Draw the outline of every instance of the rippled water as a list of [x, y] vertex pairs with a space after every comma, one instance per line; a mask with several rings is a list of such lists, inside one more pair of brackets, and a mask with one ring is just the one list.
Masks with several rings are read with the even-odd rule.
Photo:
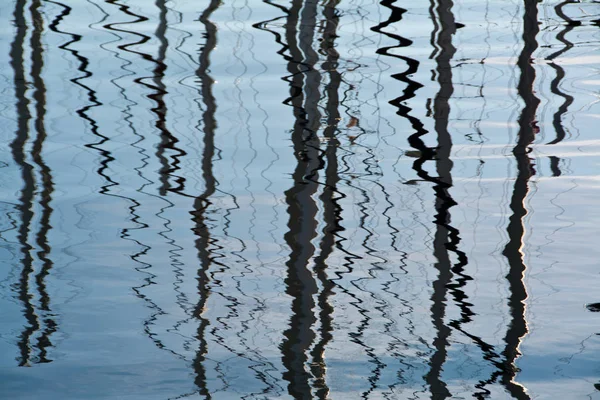
[[599, 258], [600, 139], [596, 137], [600, 120], [600, 5], [592, 1], [432, 0], [339, 0], [188, 0], [13, 0], [0, 3], [1, 32], [0, 97], [0, 196], [0, 394], [6, 399], [286, 399], [600, 398], [600, 281]]

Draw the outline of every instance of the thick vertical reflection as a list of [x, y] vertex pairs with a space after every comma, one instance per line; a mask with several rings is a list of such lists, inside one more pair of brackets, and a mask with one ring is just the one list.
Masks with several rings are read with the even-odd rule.
[[[439, 0], [435, 12], [439, 28], [437, 36], [437, 44], [440, 50], [436, 57], [438, 82], [440, 87], [433, 104], [434, 127], [437, 134], [437, 146], [434, 150], [437, 178], [426, 178], [434, 183], [436, 216], [434, 221], [436, 225], [433, 243], [434, 255], [437, 260], [435, 267], [438, 271], [438, 277], [433, 283], [433, 288], [431, 312], [433, 325], [437, 333], [433, 343], [435, 350], [430, 360], [430, 370], [425, 377], [430, 389], [432, 398], [438, 399], [447, 398], [451, 396], [446, 384], [441, 377], [442, 369], [447, 357], [451, 330], [444, 320], [446, 312], [448, 287], [452, 278], [450, 252], [457, 253], [459, 262], [466, 264], [465, 256], [457, 250], [457, 245], [460, 240], [458, 233], [451, 225], [450, 208], [456, 204], [448, 191], [452, 186], [452, 162], [450, 158], [452, 142], [448, 127], [450, 109], [449, 100], [454, 90], [452, 80], [452, 68], [450, 62], [456, 50], [452, 43], [452, 36], [456, 30], [451, 0]], [[420, 160], [423, 164], [426, 160], [424, 152]]]
[[308, 357], [307, 352], [316, 336], [312, 328], [316, 319], [313, 309], [315, 305], [313, 297], [317, 292], [317, 285], [309, 266], [309, 262], [315, 251], [312, 241], [317, 235], [317, 207], [313, 197], [317, 189], [317, 170], [319, 166], [319, 143], [316, 130], [319, 125], [317, 104], [320, 99], [319, 92], [320, 74], [315, 68], [317, 54], [312, 48], [316, 24], [317, 2], [312, 0], [294, 0], [287, 14], [285, 37], [290, 54], [288, 65], [290, 76], [290, 97], [289, 102], [293, 108], [295, 120], [291, 135], [296, 165], [292, 177], [294, 184], [285, 194], [289, 217], [288, 232], [283, 236], [291, 251], [287, 262], [286, 293], [292, 297], [292, 315], [289, 329], [284, 332], [285, 338], [281, 346], [283, 355], [283, 363], [287, 370], [284, 374], [284, 379], [289, 382], [288, 391], [295, 398], [311, 398], [310, 375], [305, 367]]
[[505, 371], [502, 377], [502, 382], [514, 398], [523, 399], [529, 398], [525, 388], [516, 382], [517, 368], [516, 361], [520, 354], [519, 349], [520, 343], [528, 331], [525, 313], [525, 302], [527, 298], [527, 291], [524, 281], [524, 274], [527, 267], [525, 263], [523, 250], [525, 231], [525, 218], [527, 214], [525, 203], [529, 190], [529, 180], [535, 173], [534, 166], [529, 156], [530, 146], [535, 139], [536, 113], [540, 100], [534, 95], [535, 70], [532, 64], [532, 56], [538, 45], [536, 39], [539, 30], [537, 0], [524, 0], [523, 29], [523, 41], [524, 45], [517, 62], [520, 72], [520, 76], [517, 88], [524, 105], [518, 121], [519, 131], [516, 145], [513, 149], [517, 169], [517, 173], [510, 202], [510, 208], [512, 212], [507, 228], [509, 240], [503, 251], [504, 255], [508, 261], [509, 271], [506, 277], [509, 285], [510, 294], [508, 300], [511, 316], [511, 320], [504, 339], [506, 344], [503, 354], [505, 361]]

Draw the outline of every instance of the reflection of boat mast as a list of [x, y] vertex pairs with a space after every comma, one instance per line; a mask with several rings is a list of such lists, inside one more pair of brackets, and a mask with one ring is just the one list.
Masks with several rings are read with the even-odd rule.
[[207, 210], [211, 204], [210, 198], [215, 192], [217, 183], [213, 171], [213, 159], [215, 152], [214, 136], [217, 124], [215, 119], [216, 103], [212, 90], [214, 81], [209, 74], [210, 60], [210, 55], [217, 45], [217, 27], [210, 20], [211, 15], [221, 4], [220, 0], [212, 0], [200, 16], [200, 22], [204, 25], [206, 42], [200, 52], [199, 65], [196, 74], [200, 79], [200, 89], [205, 108], [202, 117], [204, 140], [204, 148], [201, 162], [202, 174], [206, 189], [194, 200], [193, 220], [195, 224], [194, 232], [197, 236], [195, 244], [200, 262], [200, 267], [198, 271], [198, 285], [199, 301], [194, 311], [194, 316], [200, 320], [196, 336], [199, 342], [199, 347], [193, 363], [196, 375], [195, 382], [203, 396], [210, 400], [211, 397], [206, 383], [205, 357], [208, 351], [208, 343], [204, 336], [209, 322], [203, 315], [209, 297], [208, 276], [208, 271], [214, 258], [209, 248], [215, 242], [210, 237], [209, 228], [207, 224]]
[[41, 330], [36, 346], [40, 352], [34, 362], [51, 362], [47, 357], [47, 348], [51, 346], [50, 337], [56, 330], [57, 326], [51, 316], [50, 301], [45, 280], [54, 265], [48, 256], [51, 251], [47, 236], [50, 229], [50, 219], [53, 210], [50, 205], [53, 188], [51, 171], [42, 158], [43, 145], [47, 136], [45, 128], [46, 100], [46, 88], [42, 77], [43, 61], [43, 48], [41, 39], [44, 26], [42, 17], [39, 11], [41, 5], [39, 0], [34, 0], [29, 8], [33, 27], [30, 40], [31, 50], [31, 77], [33, 89], [32, 98], [34, 102], [35, 116], [33, 125], [36, 135], [32, 145], [31, 155], [41, 177], [40, 206], [41, 210], [40, 227], [35, 237], [38, 248], [37, 255], [41, 263], [40, 271], [34, 276], [39, 298], [39, 310], [34, 306], [29, 282], [34, 271], [34, 258], [32, 254], [33, 247], [29, 243], [29, 237], [34, 214], [33, 210], [36, 185], [34, 167], [26, 161], [25, 147], [29, 137], [29, 123], [32, 118], [27, 97], [27, 91], [24, 62], [24, 48], [26, 32], [25, 2], [17, 1], [14, 15], [16, 22], [17, 30], [10, 54], [15, 76], [15, 89], [17, 100], [18, 127], [16, 137], [10, 146], [16, 163], [20, 167], [24, 185], [20, 196], [21, 225], [18, 232], [18, 239], [21, 247], [23, 268], [17, 286], [20, 299], [24, 306], [24, 313], [28, 324], [19, 337], [20, 358], [19, 365], [24, 366], [33, 361], [30, 341], [36, 332]]
[[507, 259], [509, 266], [509, 271], [506, 277], [509, 284], [510, 295], [508, 301], [511, 314], [511, 322], [504, 338], [506, 345], [503, 353], [505, 361], [505, 370], [502, 376], [502, 382], [513, 397], [520, 399], [529, 399], [525, 388], [514, 381], [518, 370], [515, 363], [519, 355], [519, 345], [528, 331], [525, 315], [525, 301], [527, 297], [527, 291], [523, 280], [526, 268], [523, 251], [525, 230], [524, 219], [527, 214], [527, 210], [524, 203], [529, 191], [528, 182], [535, 172], [531, 160], [528, 155], [530, 146], [535, 138], [534, 126], [537, 108], [540, 102], [534, 94], [535, 70], [532, 64], [532, 56], [538, 45], [535, 37], [539, 31], [537, 0], [524, 0], [525, 7], [523, 19], [523, 35], [524, 47], [518, 59], [517, 65], [521, 73], [518, 85], [518, 93], [524, 102], [524, 107], [519, 118], [519, 132], [516, 146], [512, 149], [517, 165], [517, 174], [509, 207], [512, 211], [507, 228], [509, 240], [502, 253]]
[[43, 27], [43, 18], [39, 11], [40, 1], [35, 0], [30, 8], [34, 27], [31, 38], [32, 56], [32, 66], [31, 73], [34, 89], [33, 98], [35, 102], [36, 117], [34, 122], [36, 137], [32, 147], [32, 157], [38, 168], [41, 178], [42, 190], [40, 196], [41, 215], [40, 220], [40, 228], [36, 236], [36, 242], [40, 249], [37, 254], [42, 263], [41, 269], [35, 278], [40, 296], [40, 309], [45, 314], [43, 320], [45, 327], [37, 341], [39, 350], [39, 362], [51, 362], [47, 357], [47, 347], [53, 346], [49, 338], [51, 334], [55, 332], [57, 327], [56, 323], [51, 317], [50, 300], [46, 285], [45, 279], [52, 269], [53, 263], [48, 256], [51, 250], [47, 235], [51, 228], [50, 220], [53, 209], [49, 206], [52, 199], [53, 185], [51, 171], [42, 158], [43, 145], [47, 135], [45, 127], [46, 101], [46, 88], [41, 75], [43, 66], [43, 49], [41, 38]]
[[[451, 333], [450, 327], [445, 324], [444, 319], [446, 311], [446, 297], [449, 285], [452, 278], [450, 251], [455, 252], [459, 260], [457, 267], [461, 272], [466, 263], [466, 255], [458, 250], [457, 246], [460, 239], [457, 230], [451, 226], [450, 208], [456, 205], [449, 192], [452, 182], [451, 172], [453, 164], [450, 158], [452, 142], [448, 127], [450, 107], [449, 100], [453, 92], [452, 72], [450, 62], [456, 50], [452, 44], [452, 36], [456, 30], [455, 20], [452, 11], [453, 2], [449, 0], [439, 0], [436, 9], [439, 32], [437, 36], [437, 44], [440, 50], [436, 57], [438, 82], [440, 87], [433, 104], [435, 124], [438, 145], [435, 149], [436, 170], [438, 177], [434, 179], [426, 178], [434, 183], [436, 216], [434, 220], [436, 227], [433, 243], [434, 255], [437, 260], [435, 266], [438, 271], [438, 278], [433, 283], [433, 288], [431, 312], [433, 324], [437, 333], [433, 343], [435, 350], [430, 359], [430, 369], [425, 378], [430, 388], [432, 398], [438, 399], [447, 398], [451, 396], [446, 384], [441, 378], [442, 367], [447, 357], [448, 339]], [[424, 153], [420, 163], [424, 163], [427, 159]], [[455, 294], [462, 291], [455, 287]], [[465, 297], [463, 292], [462, 301]], [[435, 20], [435, 15], [432, 11]]]
[[313, 296], [317, 293], [317, 285], [308, 264], [315, 251], [312, 241], [317, 235], [317, 206], [313, 196], [318, 188], [317, 171], [320, 167], [319, 150], [320, 145], [316, 130], [320, 124], [317, 106], [319, 99], [320, 74], [314, 67], [319, 57], [312, 47], [316, 22], [317, 4], [315, 0], [294, 0], [287, 16], [285, 36], [290, 54], [288, 69], [291, 75], [290, 88], [290, 100], [295, 118], [291, 137], [296, 161], [296, 166], [292, 175], [293, 185], [285, 194], [289, 217], [288, 232], [283, 236], [291, 251], [287, 262], [286, 293], [292, 297], [292, 315], [289, 328], [284, 333], [285, 338], [281, 346], [283, 363], [287, 370], [282, 376], [289, 382], [288, 391], [295, 398], [311, 398], [310, 373], [306, 371], [307, 353], [315, 337], [312, 327], [315, 321]]
[[[180, 149], [175, 146], [179, 140], [170, 132], [166, 125], [167, 107], [164, 97], [167, 92], [166, 87], [163, 81], [167, 67], [165, 63], [166, 53], [168, 46], [168, 40], [166, 39], [167, 21], [167, 13], [166, 0], [156, 0], [156, 5], [159, 10], [159, 22], [156, 30], [155, 35], [159, 42], [158, 54], [156, 59], [153, 80], [155, 93], [148, 96], [157, 104], [152, 110], [156, 116], [155, 126], [160, 132], [161, 141], [157, 147], [157, 156], [162, 165], [159, 172], [161, 185], [159, 189], [160, 195], [165, 196], [168, 190], [179, 192], [183, 191], [184, 180], [180, 178], [177, 179], [178, 186], [172, 189], [169, 180], [170, 175], [178, 170], [179, 157], [186, 155], [185, 151]], [[173, 156], [171, 165], [164, 154], [166, 149], [174, 151], [178, 154]]]
[[29, 244], [28, 240], [33, 214], [32, 209], [35, 187], [33, 167], [26, 160], [25, 145], [29, 137], [29, 123], [32, 117], [29, 108], [29, 101], [26, 94], [28, 89], [24, 66], [24, 45], [27, 28], [27, 22], [24, 15], [26, 0], [17, 0], [15, 4], [15, 10], [14, 14], [16, 30], [15, 39], [11, 45], [10, 56], [14, 74], [15, 95], [17, 100], [16, 105], [16, 110], [18, 117], [16, 137], [10, 145], [15, 162], [21, 170], [23, 186], [19, 200], [20, 204], [18, 208], [21, 213], [21, 224], [18, 231], [18, 238], [22, 255], [21, 261], [22, 265], [21, 273], [17, 285], [19, 298], [23, 304], [25, 317], [28, 325], [24, 329], [19, 337], [18, 344], [20, 351], [19, 366], [29, 365], [31, 358], [31, 349], [29, 343], [31, 336], [40, 329], [40, 322], [32, 303], [29, 285], [30, 276], [33, 272], [33, 258], [31, 252], [32, 248]]

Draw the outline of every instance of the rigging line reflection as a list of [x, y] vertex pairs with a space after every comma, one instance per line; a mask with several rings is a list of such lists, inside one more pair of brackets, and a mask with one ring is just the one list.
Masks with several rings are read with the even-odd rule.
[[14, 82], [16, 102], [16, 109], [18, 117], [17, 130], [14, 140], [10, 144], [13, 158], [20, 169], [23, 186], [20, 193], [18, 209], [21, 214], [21, 223], [18, 230], [18, 239], [22, 256], [21, 261], [22, 267], [19, 279], [15, 286], [19, 299], [23, 305], [24, 313], [27, 324], [19, 336], [18, 343], [20, 354], [18, 361], [19, 366], [28, 366], [32, 360], [31, 352], [30, 339], [34, 333], [40, 329], [40, 321], [34, 306], [31, 301], [32, 297], [29, 284], [30, 276], [33, 272], [33, 257], [31, 253], [33, 249], [28, 241], [33, 217], [32, 207], [34, 198], [35, 184], [33, 166], [26, 161], [25, 146], [29, 138], [29, 123], [32, 117], [29, 107], [30, 101], [27, 97], [28, 84], [25, 72], [24, 47], [28, 24], [25, 15], [26, 0], [16, 0], [15, 5], [15, 10], [13, 14], [16, 28], [15, 37], [11, 45], [10, 52], [11, 65], [14, 72]]
[[[261, 382], [255, 388], [240, 398], [251, 398], [268, 393], [276, 396], [284, 390], [277, 382], [279, 371], [255, 343], [253, 332], [268, 309], [265, 298], [259, 295], [261, 289], [248, 290], [247, 284], [252, 281], [260, 285], [258, 275], [264, 273], [262, 268], [257, 268], [255, 262], [260, 264], [260, 251], [255, 229], [260, 227], [256, 222], [261, 202], [257, 197], [253, 188], [254, 167], [263, 160], [254, 144], [255, 135], [252, 129], [252, 110], [246, 106], [253, 103], [244, 100], [244, 94], [249, 92], [253, 94], [253, 100], [258, 110], [262, 110], [255, 85], [255, 80], [267, 70], [267, 66], [256, 59], [254, 34], [243, 27], [237, 30], [233, 25], [243, 26], [247, 21], [252, 20], [252, 9], [246, 0], [239, 5], [237, 1], [231, 4], [231, 24], [226, 24], [234, 35], [234, 64], [240, 67], [239, 73], [232, 76], [234, 80], [232, 96], [237, 107], [224, 112], [229, 115], [236, 115], [240, 124], [243, 129], [230, 128], [229, 133], [235, 132], [235, 147], [230, 158], [233, 170], [241, 170], [242, 174], [225, 184], [235, 186], [234, 180], [241, 178], [246, 179], [244, 189], [248, 195], [240, 195], [240, 209], [249, 210], [248, 226], [246, 231], [249, 241], [236, 232], [237, 218], [236, 208], [230, 208], [224, 215], [223, 233], [228, 244], [226, 253], [229, 259], [227, 270], [223, 269], [219, 274], [213, 273], [211, 277], [217, 282], [222, 275], [223, 289], [232, 284], [228, 297], [229, 302], [227, 315], [218, 317], [211, 333], [217, 339], [217, 343], [235, 356], [224, 363], [240, 358], [239, 362], [246, 363], [249, 375]], [[263, 66], [264, 71], [247, 76], [255, 62]], [[246, 162], [237, 167], [240, 151], [249, 155]], [[223, 332], [227, 327], [233, 328], [235, 339]], [[256, 260], [249, 260], [255, 256], [248, 252], [256, 245]], [[248, 91], [243, 89], [243, 81], [248, 81]], [[233, 193], [230, 195], [237, 206], [238, 201]], [[223, 375], [224, 381], [228, 375], [225, 366]], [[226, 291], [219, 291], [219, 295], [223, 295]], [[245, 52], [249, 53], [249, 57], [244, 57]], [[248, 140], [247, 146], [241, 143]], [[264, 122], [269, 117], [265, 114]]]
[[[418, 72], [420, 64], [418, 60], [392, 53], [393, 49], [408, 47], [414, 43], [411, 40], [395, 34], [383, 31], [386, 28], [392, 26], [403, 19], [403, 15], [407, 10], [393, 5], [397, 0], [383, 0], [379, 3], [391, 11], [389, 18], [376, 26], [371, 28], [373, 31], [386, 36], [399, 42], [396, 46], [391, 46], [378, 48], [377, 54], [400, 59], [407, 64], [407, 69], [400, 73], [392, 74], [391, 77], [404, 83], [408, 86], [403, 90], [403, 95], [388, 102], [398, 109], [397, 114], [408, 121], [414, 130], [413, 134], [409, 136], [408, 141], [411, 146], [419, 151], [421, 157], [413, 162], [413, 168], [421, 179], [432, 179], [427, 172], [422, 169], [422, 165], [426, 160], [434, 158], [434, 151], [426, 146], [420, 137], [428, 133], [423, 124], [419, 119], [411, 114], [412, 109], [404, 103], [415, 97], [417, 90], [424, 85], [409, 78]], [[423, 338], [419, 338], [419, 342], [423, 343], [427, 348], [429, 345]], [[430, 385], [426, 378], [425, 384]]]
[[[33, 160], [37, 166], [41, 177], [41, 184], [42, 188], [39, 201], [41, 209], [40, 228], [36, 236], [36, 242], [39, 248], [37, 255], [42, 264], [40, 271], [35, 277], [40, 297], [40, 309], [43, 313], [43, 320], [45, 327], [37, 340], [37, 346], [39, 350], [39, 362], [44, 363], [53, 361], [47, 357], [47, 348], [53, 346], [49, 338], [57, 329], [57, 325], [50, 307], [50, 298], [47, 288], [46, 280], [52, 269], [53, 263], [49, 256], [51, 248], [48, 242], [48, 234], [51, 228], [50, 221], [53, 210], [50, 204], [52, 200], [52, 195], [54, 188], [51, 171], [44, 161], [42, 155], [43, 146], [47, 136], [45, 125], [46, 109], [46, 88], [42, 76], [43, 64], [43, 47], [41, 39], [43, 30], [43, 19], [39, 9], [41, 5], [40, 0], [34, 0], [30, 9], [34, 28], [31, 37], [32, 59], [31, 72], [32, 82], [35, 89], [33, 96], [36, 117], [34, 123], [36, 138], [33, 143], [31, 152]], [[59, 21], [63, 16], [59, 14], [52, 23]]]
[[517, 66], [521, 72], [517, 88], [519, 96], [524, 100], [524, 106], [518, 120], [519, 128], [517, 143], [513, 149], [513, 153], [517, 166], [517, 173], [510, 202], [511, 215], [506, 229], [509, 239], [502, 253], [508, 261], [509, 271], [506, 276], [509, 286], [510, 294], [508, 300], [508, 304], [511, 314], [511, 321], [504, 339], [506, 345], [503, 353], [505, 365], [501, 381], [512, 396], [518, 399], [529, 399], [526, 388], [515, 381], [518, 370], [516, 360], [520, 356], [519, 347], [528, 330], [525, 314], [525, 302], [527, 298], [527, 289], [524, 282], [524, 274], [527, 268], [524, 259], [523, 251], [525, 231], [524, 220], [528, 212], [524, 203], [529, 191], [529, 180], [535, 173], [533, 163], [529, 156], [530, 146], [535, 139], [536, 112], [540, 101], [534, 94], [535, 70], [532, 64], [532, 56], [538, 46], [536, 39], [539, 30], [537, 0], [524, 0], [523, 29], [523, 48], [518, 58]]
[[[561, 90], [561, 84], [565, 77], [565, 71], [563, 67], [553, 61], [561, 56], [574, 46], [573, 43], [566, 39], [567, 34], [577, 26], [581, 26], [581, 22], [572, 19], [565, 14], [563, 9], [566, 5], [576, 3], [574, 0], [567, 0], [558, 4], [554, 7], [555, 13], [565, 22], [564, 27], [556, 36], [556, 39], [564, 44], [563, 48], [546, 57], [546, 60], [551, 61], [547, 64], [556, 71], [556, 77], [552, 81], [550, 85], [551, 92], [565, 99], [553, 116], [553, 126], [556, 133], [556, 138], [547, 144], [556, 144], [565, 139], [567, 133], [563, 125], [562, 120], [574, 100], [574, 97]], [[550, 166], [552, 173], [555, 177], [562, 175], [560, 167], [560, 158], [556, 156], [550, 156]]]
[[419, 61], [415, 59], [393, 53], [392, 50], [411, 46], [414, 42], [404, 37], [382, 30], [402, 20], [404, 14], [408, 10], [394, 5], [397, 0], [383, 0], [379, 3], [386, 8], [390, 9], [391, 13], [387, 20], [370, 29], [397, 41], [399, 45], [378, 48], [376, 53], [385, 56], [397, 58], [405, 62], [408, 68], [404, 71], [390, 76], [406, 84], [403, 94], [388, 102], [398, 109], [397, 114], [407, 120], [411, 125], [415, 132], [409, 136], [408, 141], [410, 145], [421, 153], [421, 159], [415, 160], [413, 168], [422, 179], [432, 179], [427, 172], [422, 169], [422, 165], [426, 159], [433, 159], [434, 155], [434, 150], [426, 146], [420, 137], [428, 133], [423, 124], [418, 118], [411, 115], [412, 109], [405, 104], [406, 101], [415, 97], [417, 91], [424, 85], [409, 78], [417, 73], [420, 65]]
[[[117, 6], [120, 11], [136, 20], [131, 21], [105, 24], [104, 28], [114, 32], [125, 33], [138, 37], [139, 41], [122, 44], [117, 46], [120, 50], [137, 55], [155, 65], [152, 84], [147, 83], [145, 77], [134, 78], [134, 82], [148, 88], [153, 92], [146, 96], [155, 102], [155, 106], [150, 109], [156, 115], [155, 126], [160, 131], [161, 142], [157, 149], [157, 156], [161, 162], [162, 166], [160, 170], [161, 182], [159, 193], [164, 196], [168, 190], [181, 192], [183, 187], [171, 188], [168, 178], [179, 169], [179, 157], [185, 156], [185, 152], [175, 146], [178, 141], [166, 126], [166, 117], [167, 109], [164, 97], [167, 92], [163, 80], [167, 67], [164, 61], [168, 44], [166, 37], [167, 22], [166, 18], [167, 10], [164, 0], [156, 0], [156, 5], [159, 9], [159, 23], [157, 27], [156, 34], [160, 44], [157, 59], [150, 54], [135, 50], [135, 47], [146, 43], [151, 39], [148, 35], [132, 30], [120, 28], [121, 25], [147, 22], [149, 18], [132, 11], [130, 6], [120, 3], [116, 0], [104, 0], [109, 4]], [[176, 154], [172, 156], [171, 163], [164, 155], [164, 149], [173, 150]], [[180, 187], [183, 181], [177, 177], [176, 181]]]
[[[156, 274], [152, 272], [152, 264], [145, 260], [153, 248], [135, 237], [135, 232], [148, 229], [150, 225], [142, 220], [142, 202], [133, 197], [121, 196], [131, 204], [128, 208], [131, 221], [137, 225], [133, 228], [123, 228], [120, 232], [120, 237], [125, 240], [131, 241], [141, 248], [129, 257], [138, 265], [135, 270], [145, 274], [142, 285], [131, 287], [136, 296], [145, 301], [153, 312], [149, 317], [145, 318], [143, 323], [144, 331], [157, 347], [168, 351], [179, 358], [183, 358], [183, 356], [167, 348], [151, 329], [160, 315], [167, 314], [150, 296], [144, 293], [145, 289], [155, 284]], [[148, 157], [144, 148], [137, 145], [146, 138], [137, 131], [134, 122], [134, 116], [131, 105], [126, 105], [122, 111], [125, 116], [123, 119], [127, 126], [138, 139], [130, 145], [137, 150], [141, 160], [141, 165], [133, 168], [137, 173], [139, 177], [146, 181], [137, 191], [155, 197], [156, 195], [145, 193], [143, 189], [151, 180], [145, 177], [142, 171], [149, 164]], [[107, 24], [103, 27], [110, 31], [122, 33], [130, 33], [134, 36], [142, 38], [137, 42], [130, 42], [116, 46], [120, 50], [141, 56], [145, 60], [153, 60], [149, 54], [128, 50], [129, 45], [146, 43], [151, 38], [132, 30], [118, 29], [113, 26], [124, 24], [123, 22]], [[133, 63], [123, 58], [116, 52], [116, 57], [125, 61], [121, 69], [129, 73], [110, 80], [119, 90], [120, 95], [131, 104], [138, 105], [135, 101], [129, 99], [127, 89], [116, 82], [126, 76], [135, 75], [135, 73], [125, 68]], [[137, 18], [132, 24], [141, 23], [149, 19], [129, 11], [129, 7], [121, 5], [113, 1], [105, 1], [110, 4], [119, 6], [119, 10], [125, 14]], [[166, 209], [173, 206], [172, 201], [159, 197], [168, 204], [155, 215], [165, 220], [160, 216]], [[137, 78], [132, 81], [147, 87], [152, 87], [141, 82], [141, 78]], [[169, 219], [164, 224], [166, 232], [168, 230]], [[166, 21], [160, 20], [158, 30], [162, 30], [161, 23]], [[164, 231], [159, 234], [164, 237]], [[116, 181], [114, 185], [121, 185]]]
[[[167, 203], [154, 215], [164, 220], [163, 229], [159, 234], [171, 248], [169, 252], [169, 259], [175, 276], [174, 289], [176, 293], [176, 303], [185, 311], [189, 310], [187, 297], [180, 287], [183, 275], [182, 268], [183, 264], [180, 260], [182, 247], [169, 235], [174, 229], [170, 226], [173, 222], [167, 217], [168, 211], [175, 209], [175, 203], [166, 197], [168, 190], [182, 195], [185, 188], [185, 178], [181, 177], [176, 179], [177, 186], [173, 189], [169, 180], [170, 174], [178, 169], [179, 159], [174, 155], [172, 166], [169, 166], [168, 161], [164, 154], [167, 149], [177, 149], [173, 146], [179, 139], [169, 136], [167, 126], [167, 105], [163, 97], [167, 94], [167, 88], [163, 81], [167, 67], [165, 60], [169, 45], [166, 34], [168, 28], [167, 15], [169, 10], [165, 0], [156, 0], [155, 5], [159, 12], [158, 21], [154, 35], [159, 43], [156, 60], [156, 66], [153, 71], [153, 76], [152, 80], [157, 91], [147, 96], [157, 103], [154, 112], [156, 118], [154, 123], [161, 133], [159, 142], [157, 146], [156, 155], [162, 167], [158, 170], [160, 186], [158, 190], [159, 197], [152, 193], [146, 193]], [[160, 340], [154, 339], [156, 335], [150, 331], [150, 327], [158, 318], [159, 313], [144, 322], [146, 332], [155, 342], [160, 349], [167, 350], [165, 345]], [[173, 349], [168, 351], [179, 358], [186, 359], [183, 355]], [[179, 324], [174, 325], [172, 331], [178, 331]], [[142, 178], [142, 167], [136, 169]], [[185, 152], [181, 150], [178, 155], [185, 156]], [[142, 287], [135, 288], [138, 292]], [[139, 139], [144, 140], [141, 134]]]
[[[88, 69], [90, 61], [77, 50], [73, 49], [71, 45], [81, 41], [83, 39], [82, 35], [65, 31], [60, 29], [61, 24], [71, 16], [73, 9], [69, 6], [61, 2], [49, 0], [44, 0], [45, 2], [56, 5], [62, 9], [58, 15], [48, 26], [49, 30], [68, 37], [66, 41], [56, 47], [70, 55], [76, 60], [76, 69], [81, 75], [69, 78], [69, 82], [78, 88], [83, 89], [89, 104], [85, 104], [74, 110], [75, 114], [84, 122], [84, 126], [89, 126], [92, 134], [100, 139], [99, 142], [90, 144], [86, 143], [82, 145], [99, 153], [102, 158], [101, 165], [96, 172], [108, 183], [102, 187], [101, 192], [107, 194], [105, 189], [114, 184], [107, 175], [102, 171], [106, 169], [103, 165], [108, 165], [110, 154], [100, 147], [98, 147], [108, 139], [99, 132], [98, 124], [92, 116], [91, 109], [103, 105], [98, 99], [95, 91], [82, 82], [91, 77], [93, 73]], [[64, 268], [82, 259], [70, 252], [70, 248], [78, 244], [74, 244], [62, 250], [75, 258], [73, 260], [61, 266]], [[72, 280], [69, 280], [69, 286], [75, 287], [78, 291], [82, 290], [81, 286]], [[101, 23], [107, 16], [104, 12]], [[77, 75], [76, 71], [73, 75]]]
[[[288, 226], [289, 230], [283, 236], [291, 251], [287, 262], [286, 293], [292, 297], [292, 315], [281, 346], [283, 363], [286, 369], [282, 377], [288, 382], [288, 392], [296, 399], [311, 399], [310, 375], [306, 370], [307, 352], [316, 336], [311, 326], [316, 322], [313, 296], [319, 291], [313, 275], [308, 268], [309, 262], [315, 251], [312, 241], [317, 235], [317, 206], [313, 197], [318, 188], [317, 171], [320, 167], [319, 144], [316, 130], [319, 125], [319, 114], [316, 108], [320, 97], [319, 93], [320, 73], [314, 69], [318, 56], [312, 47], [316, 22], [317, 1], [312, 0], [294, 0], [288, 13], [285, 28], [285, 35], [290, 55], [287, 67], [291, 75], [290, 86], [290, 98], [285, 103], [290, 102], [295, 119], [291, 137], [296, 164], [292, 177], [294, 185], [284, 193], [289, 217]], [[300, 65], [306, 68], [303, 72]]]
[[207, 383], [206, 369], [204, 364], [208, 350], [208, 342], [205, 337], [206, 329], [209, 324], [209, 320], [203, 316], [210, 292], [208, 272], [212, 263], [218, 263], [211, 249], [217, 246], [217, 240], [210, 237], [208, 222], [207, 211], [211, 204], [210, 197], [215, 193], [217, 184], [213, 171], [213, 160], [215, 153], [215, 132], [217, 125], [215, 115], [217, 108], [216, 101], [212, 91], [214, 80], [209, 74], [210, 62], [210, 55], [217, 45], [217, 27], [210, 19], [211, 15], [216, 11], [221, 4], [221, 0], [211, 0], [200, 16], [199, 20], [204, 27], [206, 41], [200, 52], [199, 59], [199, 64], [196, 74], [200, 80], [200, 91], [205, 108], [202, 119], [204, 138], [204, 149], [201, 162], [202, 176], [205, 183], [204, 192], [195, 198], [192, 214], [195, 225], [194, 232], [197, 237], [195, 244], [200, 262], [197, 276], [199, 300], [194, 311], [194, 316], [200, 321], [195, 335], [199, 343], [199, 347], [194, 358], [193, 365], [196, 376], [194, 382], [199, 389], [200, 394], [207, 399], [212, 399]]

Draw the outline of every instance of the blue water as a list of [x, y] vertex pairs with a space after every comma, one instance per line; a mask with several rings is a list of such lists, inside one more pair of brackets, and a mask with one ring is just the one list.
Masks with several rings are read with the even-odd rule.
[[428, 1], [311, 0], [267, 1], [13, 0], [0, 3], [0, 93], [0, 397], [10, 399], [484, 399], [600, 399], [600, 306], [599, 246], [600, 146], [599, 4], [589, 1], [432, 0]]

